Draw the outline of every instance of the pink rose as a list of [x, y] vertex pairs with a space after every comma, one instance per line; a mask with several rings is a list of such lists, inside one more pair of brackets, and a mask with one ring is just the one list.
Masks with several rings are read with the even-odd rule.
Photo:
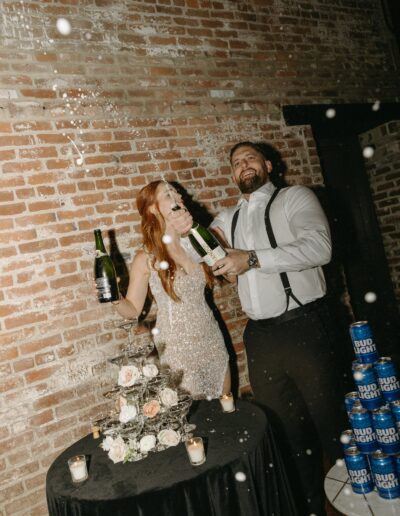
[[159, 412], [160, 410], [160, 403], [156, 400], [152, 400], [143, 405], [143, 413], [146, 417], [151, 418], [155, 417]]

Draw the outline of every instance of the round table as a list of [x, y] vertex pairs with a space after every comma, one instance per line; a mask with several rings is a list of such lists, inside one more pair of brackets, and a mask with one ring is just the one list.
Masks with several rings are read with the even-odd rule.
[[343, 460], [331, 468], [326, 476], [324, 484], [326, 494], [328, 499], [335, 509], [347, 516], [400, 516], [400, 499], [388, 500], [380, 498], [376, 490], [366, 494], [357, 494], [352, 491], [350, 480], [347, 471], [346, 466]]
[[[265, 415], [260, 408], [249, 402], [237, 401], [235, 413], [223, 413], [218, 400], [196, 402], [190, 421], [197, 425], [194, 435], [203, 437], [205, 443], [207, 460], [203, 465], [194, 467], [190, 465], [184, 444], [156, 453], [152, 453], [142, 461], [114, 464], [100, 447], [101, 440], [88, 435], [75, 443], [58, 456], [49, 469], [46, 481], [47, 502], [50, 516], [157, 516], [161, 515], [188, 516], [220, 515], [225, 516], [258, 516], [275, 515], [290, 516], [296, 514], [293, 499], [281, 458]], [[85, 454], [88, 461], [89, 478], [81, 484], [73, 484], [67, 464], [67, 459], [76, 454]]]

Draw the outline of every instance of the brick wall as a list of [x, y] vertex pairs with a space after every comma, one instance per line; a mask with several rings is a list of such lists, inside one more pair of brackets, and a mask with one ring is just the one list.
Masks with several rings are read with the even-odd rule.
[[400, 121], [392, 121], [361, 135], [360, 140], [362, 147], [367, 150], [372, 149], [372, 156], [366, 158], [366, 167], [382, 237], [396, 298], [400, 307], [400, 208], [399, 204], [400, 184]]
[[[290, 183], [319, 184], [322, 180], [314, 141], [309, 128], [286, 128], [280, 111], [283, 104], [330, 102], [398, 101], [399, 81], [392, 36], [385, 26], [379, 0], [217, 0], [74, 0], [2, 1], [0, 5], [0, 88], [1, 230], [0, 315], [1, 319], [0, 436], [0, 510], [2, 515], [46, 515], [44, 485], [47, 468], [58, 453], [88, 431], [88, 420], [104, 403], [101, 393], [115, 381], [115, 372], [107, 362], [126, 341], [126, 334], [115, 326], [119, 319], [110, 307], [98, 305], [92, 288], [93, 228], [114, 229], [118, 245], [128, 265], [140, 241], [134, 198], [137, 189], [164, 172], [169, 179], [178, 181], [212, 213], [236, 201], [238, 193], [230, 176], [227, 154], [230, 145], [242, 139], [270, 140], [281, 152], [288, 165]], [[242, 386], [248, 384], [241, 336], [244, 320], [233, 286], [216, 291], [216, 300], [226, 322], [238, 355]], [[57, 32], [56, 21], [66, 17], [72, 29], [68, 35]]]

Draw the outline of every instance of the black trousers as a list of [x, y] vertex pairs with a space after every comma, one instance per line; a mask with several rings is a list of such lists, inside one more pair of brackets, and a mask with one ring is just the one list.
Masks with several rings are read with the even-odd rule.
[[274, 426], [301, 515], [324, 515], [325, 511], [323, 455], [327, 456], [331, 462], [342, 455], [339, 439], [340, 433], [348, 425], [343, 406], [343, 398], [344, 394], [341, 369], [338, 365], [335, 349], [340, 350], [340, 344], [336, 340], [336, 333], [327, 302], [322, 300], [291, 311], [281, 318], [259, 321], [248, 320], [244, 334], [250, 381], [256, 402], [264, 407]]

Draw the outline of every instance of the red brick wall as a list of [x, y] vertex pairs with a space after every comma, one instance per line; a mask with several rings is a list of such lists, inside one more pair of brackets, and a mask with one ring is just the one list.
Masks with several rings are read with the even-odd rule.
[[[398, 67], [392, 50], [393, 38], [385, 26], [379, 0], [240, 0], [72, 0], [2, 1], [0, 5], [0, 125], [1, 191], [0, 247], [1, 251], [0, 294], [1, 340], [0, 509], [5, 516], [46, 515], [44, 488], [46, 470], [57, 454], [88, 431], [88, 420], [104, 403], [101, 393], [115, 381], [115, 372], [106, 361], [126, 340], [125, 333], [115, 327], [118, 318], [109, 306], [99, 306], [92, 289], [93, 228], [115, 229], [119, 247], [129, 264], [139, 241], [138, 222], [134, 199], [137, 189], [164, 172], [168, 178], [178, 181], [213, 213], [236, 200], [238, 194], [230, 176], [227, 154], [230, 145], [242, 139], [267, 139], [279, 148], [288, 164], [290, 182], [316, 184], [322, 181], [314, 140], [308, 128], [286, 128], [280, 111], [283, 104], [334, 102], [396, 101], [399, 92]], [[247, 383], [241, 335], [244, 321], [233, 286], [216, 292], [217, 302], [231, 332], [242, 373], [242, 387]], [[68, 18], [73, 31], [63, 36], [55, 29], [58, 17]], [[83, 155], [81, 164], [75, 145]]]
[[380, 228], [387, 260], [397, 301], [400, 307], [400, 207], [399, 203], [400, 187], [400, 121], [392, 121], [361, 135], [360, 141], [364, 149], [373, 148], [373, 155], [365, 160], [370, 185], [375, 205], [376, 213]]

